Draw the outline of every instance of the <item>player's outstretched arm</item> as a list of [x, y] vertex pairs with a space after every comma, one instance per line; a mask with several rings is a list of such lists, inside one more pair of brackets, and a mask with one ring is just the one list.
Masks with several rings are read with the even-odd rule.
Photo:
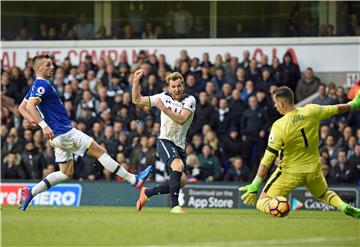
[[143, 71], [144, 70], [140, 69], [136, 71], [135, 72], [133, 77], [132, 88], [132, 101], [135, 105], [146, 106], [150, 106], [150, 97], [145, 97], [141, 96], [140, 89], [140, 80], [143, 75]]
[[239, 190], [245, 192], [241, 197], [241, 200], [247, 205], [254, 205], [256, 204], [257, 194], [259, 188], [262, 182], [265, 178], [270, 167], [265, 165], [261, 163], [258, 169], [256, 177], [254, 179], [251, 184], [244, 186], [239, 188]]
[[31, 97], [28, 101], [25, 109], [27, 110], [31, 117], [42, 129], [44, 136], [45, 139], [50, 140], [54, 138], [54, 135], [52, 130], [42, 118], [36, 108], [36, 107], [40, 102], [40, 100], [39, 99], [35, 97]]

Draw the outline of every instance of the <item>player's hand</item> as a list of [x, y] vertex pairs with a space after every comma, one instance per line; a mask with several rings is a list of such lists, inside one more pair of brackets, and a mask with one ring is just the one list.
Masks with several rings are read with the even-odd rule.
[[351, 108], [352, 110], [359, 109], [360, 109], [360, 90], [358, 90], [357, 94], [352, 101], [348, 102], [348, 104]]
[[239, 188], [239, 190], [245, 192], [241, 197], [241, 199], [244, 203], [246, 205], [255, 205], [256, 201], [256, 198], [258, 190], [258, 186], [252, 183], [252, 184], [247, 185]]
[[51, 140], [55, 137], [54, 136], [52, 129], [48, 126], [47, 126], [42, 129], [44, 137], [46, 140]]
[[255, 193], [245, 193], [245, 194], [241, 196], [241, 198], [244, 204], [249, 206], [251, 205], [255, 205], [256, 203], [257, 198], [257, 194]]
[[256, 201], [256, 198], [259, 187], [261, 183], [261, 180], [257, 177], [256, 177], [251, 184], [244, 186], [239, 188], [239, 192], [240, 191], [246, 192], [241, 196], [241, 200], [247, 205], [255, 205]]
[[133, 82], [139, 82], [144, 73], [145, 72], [141, 69], [140, 69], [136, 71], [135, 72], [133, 78]]
[[156, 107], [161, 111], [165, 111], [166, 107], [160, 98], [159, 97], [156, 101]]

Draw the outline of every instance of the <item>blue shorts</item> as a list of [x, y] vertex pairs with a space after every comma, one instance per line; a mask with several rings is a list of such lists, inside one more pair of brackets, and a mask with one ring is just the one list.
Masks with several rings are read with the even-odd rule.
[[186, 162], [186, 155], [184, 150], [174, 144], [172, 141], [164, 139], [158, 139], [157, 144], [157, 154], [161, 161], [165, 163], [167, 167], [171, 167], [171, 164], [174, 159], [181, 159], [183, 162], [185, 168]]

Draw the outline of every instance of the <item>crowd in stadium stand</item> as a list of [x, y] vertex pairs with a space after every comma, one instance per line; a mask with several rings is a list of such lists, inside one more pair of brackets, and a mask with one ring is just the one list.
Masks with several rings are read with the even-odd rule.
[[[209, 54], [205, 52], [201, 58], [192, 57], [183, 49], [174, 66], [169, 65], [164, 54], [157, 56], [140, 50], [135, 63], [129, 64], [126, 57], [122, 56], [118, 64], [114, 64], [110, 58], [101, 58], [95, 65], [90, 55], [78, 65], [73, 65], [68, 57], [55, 66], [55, 71], [52, 83], [61, 97], [75, 127], [91, 136], [106, 149], [115, 160], [132, 172], [143, 169], [148, 165], [155, 166], [152, 180], [161, 181], [166, 175], [164, 165], [157, 159], [155, 145], [160, 129], [160, 113], [157, 108], [144, 107], [139, 109], [131, 101], [131, 88], [133, 72], [141, 66], [145, 72], [141, 82], [143, 95], [152, 95], [164, 91], [166, 74], [176, 70], [185, 77], [186, 92], [196, 97], [197, 103], [194, 119], [189, 131], [186, 149], [187, 157], [187, 168], [191, 181], [233, 181], [244, 182], [252, 179], [267, 144], [267, 139], [272, 123], [280, 117], [275, 108], [271, 96], [273, 89], [281, 85], [286, 85], [293, 89], [298, 102], [317, 92], [319, 96], [312, 102], [324, 105], [349, 102], [360, 85], [358, 80], [349, 91], [341, 86], [337, 86], [333, 83], [323, 84], [311, 68], [306, 68], [302, 76], [298, 65], [294, 63], [290, 53], [286, 53], [282, 59], [275, 58], [269, 63], [267, 56], [263, 56], [260, 62], [251, 58], [251, 54], [246, 50], [240, 58], [228, 52], [223, 55], [217, 55], [215, 61], [210, 61]], [[34, 81], [34, 74], [29, 60], [23, 69], [15, 67], [1, 71], [1, 90], [2, 94], [1, 121], [1, 150], [2, 156], [1, 173], [2, 179], [39, 179], [58, 169], [51, 144], [43, 139], [41, 129], [26, 129], [24, 121], [16, 109]], [[321, 163], [324, 174], [329, 182], [354, 184], [360, 181], [360, 115], [358, 111], [330, 118], [321, 123], [319, 151], [321, 155]], [[75, 171], [74, 179], [81, 180], [117, 179], [94, 159], [87, 156], [81, 157], [74, 155]]]
[[[45, 23], [39, 23], [36, 32], [31, 33], [26, 26], [22, 26], [17, 35], [13, 35], [2, 34], [3, 38], [7, 40], [78, 40], [101, 39], [152, 39], [175, 38], [209, 38], [209, 31], [202, 18], [198, 16], [193, 17], [191, 13], [183, 7], [181, 2], [178, 2], [175, 9], [169, 9], [162, 21], [148, 20], [144, 18], [145, 13], [130, 9], [126, 12], [128, 16], [128, 20], [121, 24], [121, 28], [113, 27], [114, 30], [109, 30], [103, 25], [96, 27], [88, 20], [85, 14], [81, 14], [74, 26], [67, 22], [62, 22], [59, 24], [53, 25]], [[319, 25], [318, 20], [308, 17], [303, 20], [299, 20], [299, 13], [295, 12], [289, 15], [286, 24], [286, 32], [282, 35], [290, 37], [297, 36], [305, 37], [310, 36], [360, 36], [360, 23], [358, 15], [351, 15], [345, 23], [335, 29], [334, 25], [328, 24]], [[227, 37], [231, 38], [238, 37], [254, 37], [257, 33], [244, 32], [242, 23], [236, 23], [233, 30], [221, 35], [221, 37]]]

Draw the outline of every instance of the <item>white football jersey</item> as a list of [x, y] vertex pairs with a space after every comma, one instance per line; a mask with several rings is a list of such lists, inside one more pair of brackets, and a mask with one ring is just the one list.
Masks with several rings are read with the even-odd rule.
[[196, 105], [196, 101], [194, 97], [190, 95], [186, 94], [181, 102], [174, 100], [169, 93], [165, 92], [151, 96], [150, 97], [150, 101], [151, 107], [156, 106], [156, 101], [159, 97], [161, 99], [165, 106], [175, 113], [180, 113], [183, 108], [191, 111], [192, 113], [191, 115], [183, 125], [179, 124], [174, 121], [168, 116], [163, 112], [161, 112], [161, 125], [160, 134], [159, 138], [168, 140], [172, 141], [175, 145], [181, 147], [179, 148], [185, 149], [185, 144], [187, 132], [192, 122], [194, 115]]

